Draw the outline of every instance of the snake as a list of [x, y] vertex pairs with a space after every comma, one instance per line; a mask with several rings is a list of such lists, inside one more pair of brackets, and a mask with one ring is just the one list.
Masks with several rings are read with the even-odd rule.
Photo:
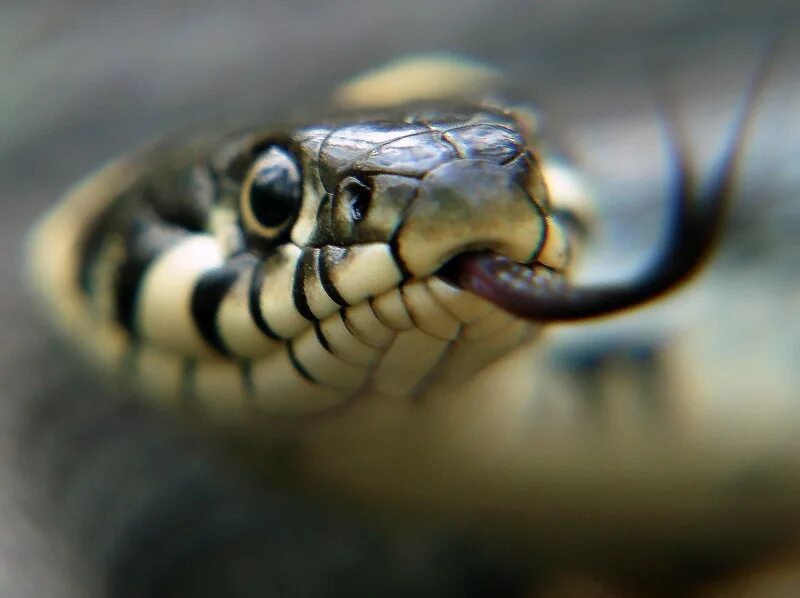
[[[580, 243], [580, 213], [571, 215], [548, 176], [548, 162], [523, 113], [494, 99], [404, 97], [401, 84], [392, 104], [340, 108], [317, 119], [190, 135], [164, 141], [111, 163], [71, 191], [41, 219], [31, 237], [29, 255], [32, 286], [46, 313], [72, 344], [114, 375], [130, 381], [162, 404], [215, 421], [239, 423], [259, 414], [302, 415], [322, 413], [368, 397], [379, 400], [422, 397], [467, 379], [521, 345], [534, 341], [548, 325], [594, 319], [641, 306], [676, 289], [700, 270], [713, 252], [728, 201], [738, 142], [734, 142], [716, 181], [702, 193], [696, 191], [685, 155], [676, 144], [677, 175], [664, 242], [649, 266], [626, 281], [586, 284], [574, 280], [574, 247]], [[368, 89], [379, 78], [397, 80], [397, 68], [351, 86], [350, 91]]]

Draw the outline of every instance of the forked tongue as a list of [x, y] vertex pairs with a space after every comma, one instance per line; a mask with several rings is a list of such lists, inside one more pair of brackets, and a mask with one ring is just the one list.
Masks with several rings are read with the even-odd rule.
[[522, 318], [541, 321], [559, 319], [564, 307], [564, 303], [570, 300], [571, 290], [563, 278], [552, 270], [539, 264], [527, 265], [518, 263], [507, 257], [491, 251], [483, 251], [463, 254], [454, 259], [448, 266], [448, 274], [459, 287], [475, 294], [489, 301], [502, 309]]
[[624, 282], [571, 286], [560, 275], [539, 264], [523, 265], [491, 251], [467, 253], [455, 258], [445, 266], [443, 274], [463, 289], [480, 296], [512, 314], [535, 321], [564, 322], [584, 320], [608, 315], [643, 304], [672, 291], [689, 280], [702, 269], [718, 241], [732, 194], [731, 190], [744, 135], [758, 97], [764, 86], [782, 36], [775, 37], [765, 53], [746, 91], [733, 128], [733, 136], [723, 155], [721, 165], [706, 190], [698, 192], [685, 148], [678, 143], [672, 125], [667, 121], [667, 138], [677, 165], [675, 193], [671, 206], [671, 223], [666, 235], [666, 241], [649, 266], [637, 275]]

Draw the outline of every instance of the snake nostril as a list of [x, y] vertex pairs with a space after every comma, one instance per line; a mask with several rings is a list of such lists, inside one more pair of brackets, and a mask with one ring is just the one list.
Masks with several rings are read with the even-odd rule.
[[352, 218], [354, 222], [359, 222], [366, 218], [372, 197], [372, 191], [370, 187], [357, 179], [353, 179], [343, 188], [348, 195], [348, 201]]

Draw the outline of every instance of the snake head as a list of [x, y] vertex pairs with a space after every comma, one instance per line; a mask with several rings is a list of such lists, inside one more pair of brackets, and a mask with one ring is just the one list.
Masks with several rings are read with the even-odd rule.
[[[560, 276], [568, 264], [567, 232], [550, 214], [551, 208], [537, 155], [525, 142], [520, 126], [509, 113], [485, 108], [458, 108], [429, 110], [416, 106], [372, 118], [299, 128], [280, 146], [265, 138], [255, 143], [249, 174], [244, 179], [240, 208], [250, 244], [269, 252], [282, 243], [303, 249], [307, 255], [307, 281], [302, 290], [319, 309], [309, 308], [316, 318], [327, 314], [316, 299], [320, 287], [336, 305], [350, 306], [407, 282], [435, 276], [456, 286], [468, 278], [463, 276], [475, 260], [504, 259], [516, 264], [517, 287], [540, 277]], [[269, 196], [258, 183], [274, 165], [283, 162], [284, 186]], [[369, 275], [353, 272], [355, 262], [364, 262]], [[308, 297], [300, 297], [300, 311], [308, 317]], [[287, 214], [285, 204], [295, 202], [295, 214]], [[285, 222], [280, 234], [275, 235], [275, 222]], [[285, 189], [285, 180], [294, 180], [294, 191]]]

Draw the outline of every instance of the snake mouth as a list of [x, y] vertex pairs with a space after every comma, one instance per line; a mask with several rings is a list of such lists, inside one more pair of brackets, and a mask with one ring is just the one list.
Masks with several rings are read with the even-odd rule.
[[515, 261], [508, 257], [491, 250], [463, 252], [450, 260], [435, 273], [441, 278], [463, 290], [477, 295], [506, 311], [523, 318], [531, 319], [530, 306], [535, 303], [544, 295], [551, 295], [556, 291], [565, 291], [567, 287], [563, 273], [559, 270], [536, 261], [523, 264]]

